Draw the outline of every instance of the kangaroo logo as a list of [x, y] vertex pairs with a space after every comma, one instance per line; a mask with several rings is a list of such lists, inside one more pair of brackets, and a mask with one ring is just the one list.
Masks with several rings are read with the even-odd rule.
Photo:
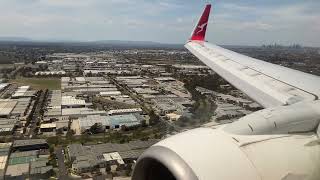
[[198, 34], [203, 31], [204, 31], [205, 26], [206, 28], [207, 22], [203, 24], [198, 26], [197, 28], [201, 29], [195, 33]]

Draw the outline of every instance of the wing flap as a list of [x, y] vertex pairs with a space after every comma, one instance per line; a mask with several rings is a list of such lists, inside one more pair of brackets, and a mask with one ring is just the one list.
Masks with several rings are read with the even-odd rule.
[[[200, 41], [189, 41], [185, 46], [186, 48], [201, 60], [208, 66], [230, 83], [266, 108], [282, 105], [290, 105], [302, 101], [311, 101], [317, 99], [317, 95], [313, 92], [299, 87], [297, 82], [296, 85], [292, 80], [288, 83], [282, 80], [280, 75], [287, 73], [286, 77], [292, 76], [292, 78], [297, 77], [296, 72], [303, 73], [301, 72], [292, 70], [284, 71], [289, 68], [281, 67], [281, 74], [275, 72], [273, 76], [274, 68], [279, 70], [278, 65], [276, 65], [262, 61], [253, 61], [253, 58], [247, 57], [236, 53], [208, 43]], [[265, 68], [271, 68], [272, 70], [270, 74], [266, 74], [266, 70], [262, 71]], [[304, 73], [298, 76], [306, 75]], [[308, 79], [309, 76], [303, 77]], [[317, 78], [317, 79], [320, 84], [319, 78]], [[251, 65], [249, 61], [252, 61]]]

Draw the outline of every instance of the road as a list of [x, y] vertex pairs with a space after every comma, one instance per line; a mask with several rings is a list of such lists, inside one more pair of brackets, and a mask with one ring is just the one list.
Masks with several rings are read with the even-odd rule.
[[56, 149], [55, 153], [57, 158], [58, 168], [59, 170], [58, 175], [58, 179], [62, 180], [69, 179], [68, 175], [68, 171], [66, 165], [65, 167], [64, 158], [63, 149], [60, 147]]
[[[153, 107], [149, 107], [145, 102], [143, 98], [134, 95], [135, 93], [133, 90], [126, 86], [124, 86], [118, 83], [117, 80], [110, 76], [109, 75], [109, 79], [116, 85], [118, 89], [122, 90], [125, 94], [129, 95], [133, 100], [139, 103], [141, 107], [145, 112], [150, 113], [150, 112], [152, 108]], [[164, 122], [166, 134], [169, 134], [170, 131], [169, 130], [171, 126], [175, 132], [180, 132], [184, 130], [184, 128], [178, 127], [178, 126], [174, 124], [169, 122], [163, 118], [160, 117], [159, 121], [160, 120], [163, 124]]]
[[27, 132], [27, 136], [29, 137], [33, 137], [32, 136], [37, 134], [37, 128], [41, 121], [43, 116], [43, 109], [45, 106], [45, 105], [47, 98], [48, 94], [48, 90], [42, 91], [44, 90], [42, 90], [38, 92], [38, 101], [37, 99], [34, 105], [35, 110], [34, 111], [32, 115], [31, 122], [30, 120], [28, 127], [31, 129]]

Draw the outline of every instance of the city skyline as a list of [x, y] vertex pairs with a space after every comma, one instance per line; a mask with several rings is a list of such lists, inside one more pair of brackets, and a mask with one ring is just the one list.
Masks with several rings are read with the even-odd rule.
[[[170, 1], [166, 0], [162, 1], [158, 0], [149, 1], [141, 0], [132, 1], [126, 0], [112, 0], [107, 2], [100, 0], [79, 0], [75, 3], [69, 0], [34, 0], [26, 2], [17, 0], [13, 1], [0, 0], [0, 23], [4, 25], [0, 30], [0, 37], [24, 37], [36, 40], [44, 40], [55, 41], [59, 40], [74, 41], [122, 40], [135, 41], [149, 41], [165, 43], [183, 44], [190, 35], [190, 29], [197, 20], [198, 15], [205, 3], [193, 0], [184, 1], [178, 0]], [[217, 0], [212, 2], [213, 6], [212, 16], [209, 22], [207, 40], [218, 44], [231, 45], [259, 45], [276, 43], [286, 45], [298, 43], [307, 46], [320, 46], [320, 42], [317, 34], [320, 30], [320, 14], [317, 10], [320, 6], [320, 2], [306, 1], [263, 1], [252, 2], [247, 0], [235, 1], [229, 0], [225, 1]]]

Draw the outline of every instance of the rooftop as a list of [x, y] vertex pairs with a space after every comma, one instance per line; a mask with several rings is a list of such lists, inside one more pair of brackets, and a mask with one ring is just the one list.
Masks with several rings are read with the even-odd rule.
[[93, 109], [85, 108], [70, 108], [66, 109], [62, 109], [62, 115], [65, 116], [76, 116], [93, 115], [105, 115], [107, 114], [106, 111], [98, 111]]
[[10, 115], [10, 114], [16, 105], [17, 103], [17, 101], [0, 101], [0, 116], [2, 115], [3, 117], [3, 115], [7, 116]]
[[9, 85], [10, 84], [4, 83], [0, 83], [0, 91]]
[[56, 128], [56, 123], [48, 123], [46, 124], [41, 124], [40, 128], [42, 129], [51, 128]]
[[116, 161], [120, 164], [124, 164], [124, 162], [121, 157], [119, 153], [117, 152], [113, 152], [111, 153], [107, 153], [103, 154], [104, 160], [107, 161]]
[[20, 86], [12, 96], [13, 97], [15, 97], [24, 96], [26, 92], [27, 92], [30, 87], [31, 86]]
[[142, 112], [142, 109], [140, 108], [134, 108], [130, 109], [117, 109], [108, 111], [108, 113], [109, 115], [116, 114], [129, 113]]
[[41, 144], [45, 144], [47, 143], [45, 139], [29, 139], [27, 140], [15, 140], [13, 144], [13, 147], [27, 146]]
[[119, 115], [107, 116], [107, 118], [110, 124], [113, 126], [119, 125], [120, 127], [121, 125], [132, 126], [139, 125], [140, 123], [140, 121], [135, 115], [131, 114], [127, 114], [125, 115]]
[[86, 105], [86, 104], [85, 100], [77, 99], [75, 97], [71, 96], [62, 96], [62, 103], [60, 104], [65, 105]]

